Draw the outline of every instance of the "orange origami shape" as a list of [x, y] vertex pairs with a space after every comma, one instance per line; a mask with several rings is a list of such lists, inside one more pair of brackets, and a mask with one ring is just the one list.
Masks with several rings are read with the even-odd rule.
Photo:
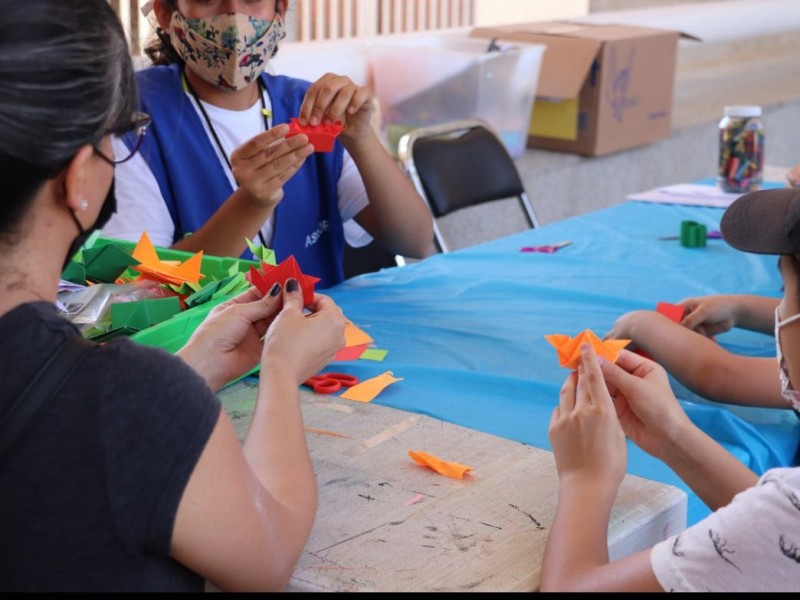
[[315, 126], [309, 124], [304, 126], [300, 124], [296, 118], [290, 118], [289, 131], [286, 136], [288, 138], [300, 134], [305, 134], [314, 148], [315, 152], [329, 152], [333, 150], [335, 139], [342, 131], [344, 125], [339, 121], [328, 124], [321, 123]]
[[627, 339], [609, 340], [603, 341], [588, 328], [573, 338], [563, 334], [553, 334], [544, 336], [548, 342], [556, 348], [561, 367], [576, 369], [580, 360], [580, 347], [585, 342], [590, 343], [598, 356], [602, 356], [611, 362], [615, 362], [621, 349], [628, 345], [632, 341]]
[[143, 232], [131, 256], [140, 262], [132, 268], [141, 274], [141, 278], [169, 284], [180, 285], [184, 283], [198, 283], [203, 276], [201, 271], [203, 252], [199, 251], [183, 262], [164, 260], [160, 259], [147, 233]]

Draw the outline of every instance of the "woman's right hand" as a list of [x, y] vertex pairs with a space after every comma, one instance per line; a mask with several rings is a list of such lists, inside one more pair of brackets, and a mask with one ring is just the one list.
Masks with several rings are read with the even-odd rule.
[[600, 358], [601, 370], [616, 408], [617, 414], [626, 436], [646, 452], [661, 459], [672, 445], [678, 442], [683, 431], [693, 425], [673, 394], [666, 371], [657, 363], [632, 352], [622, 349], [615, 364]]
[[345, 344], [344, 332], [346, 320], [343, 313], [336, 303], [328, 296], [316, 294], [309, 308], [310, 313], [304, 313], [303, 296], [297, 280], [289, 279], [284, 286], [283, 299], [283, 308], [270, 325], [265, 336], [265, 345], [262, 357], [262, 370], [268, 375], [275, 369], [289, 369], [293, 374], [298, 386], [325, 367]]

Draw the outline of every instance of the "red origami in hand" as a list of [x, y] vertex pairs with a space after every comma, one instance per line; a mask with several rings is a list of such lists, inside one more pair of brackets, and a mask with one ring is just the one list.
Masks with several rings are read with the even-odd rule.
[[300, 124], [296, 118], [290, 118], [289, 131], [285, 137], [288, 138], [300, 134], [304, 134], [308, 136], [309, 142], [313, 145], [315, 152], [329, 152], [333, 150], [335, 138], [342, 132], [343, 126], [340, 121], [329, 124], [321, 124], [314, 126], [309, 124], [304, 126]]
[[294, 278], [298, 281], [303, 294], [303, 300], [305, 307], [313, 303], [314, 293], [314, 285], [321, 279], [303, 274], [293, 256], [289, 257], [276, 266], [262, 262], [260, 271], [251, 265], [250, 270], [245, 276], [248, 281], [262, 292], [265, 297], [276, 282], [284, 286], [287, 279]]

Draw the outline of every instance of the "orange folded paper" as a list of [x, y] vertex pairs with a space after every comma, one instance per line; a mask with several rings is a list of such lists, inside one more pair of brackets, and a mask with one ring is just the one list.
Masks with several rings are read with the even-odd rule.
[[614, 363], [619, 355], [619, 351], [632, 341], [628, 339], [602, 340], [588, 328], [573, 338], [567, 335], [561, 334], [546, 335], [545, 339], [556, 348], [561, 367], [576, 369], [580, 360], [580, 347], [585, 342], [590, 343], [598, 356], [601, 356]]
[[473, 470], [473, 467], [453, 462], [448, 462], [422, 451], [415, 451], [409, 450], [408, 455], [418, 463], [424, 466], [428, 466], [438, 473], [445, 476], [456, 479], [462, 479], [465, 473]]
[[141, 263], [134, 266], [134, 270], [140, 272], [140, 278], [169, 284], [180, 285], [184, 283], [198, 283], [203, 276], [201, 269], [203, 252], [199, 251], [183, 262], [175, 261], [161, 260], [146, 231], [141, 233], [141, 236], [131, 256]]

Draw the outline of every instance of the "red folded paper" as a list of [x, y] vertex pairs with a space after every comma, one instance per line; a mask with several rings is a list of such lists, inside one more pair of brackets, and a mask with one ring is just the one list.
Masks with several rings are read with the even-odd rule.
[[340, 121], [329, 124], [321, 124], [314, 126], [309, 124], [304, 126], [300, 124], [296, 118], [290, 118], [289, 127], [289, 131], [286, 136], [288, 138], [300, 134], [304, 134], [308, 136], [309, 142], [313, 145], [315, 152], [329, 152], [333, 150], [335, 139], [341, 133], [343, 126]]
[[260, 271], [251, 265], [250, 271], [244, 275], [248, 281], [266, 296], [276, 281], [283, 286], [288, 278], [295, 278], [298, 282], [303, 294], [304, 305], [308, 306], [313, 302], [315, 285], [320, 279], [312, 276], [306, 275], [301, 272], [294, 256], [290, 256], [278, 265], [271, 265], [262, 262]]

